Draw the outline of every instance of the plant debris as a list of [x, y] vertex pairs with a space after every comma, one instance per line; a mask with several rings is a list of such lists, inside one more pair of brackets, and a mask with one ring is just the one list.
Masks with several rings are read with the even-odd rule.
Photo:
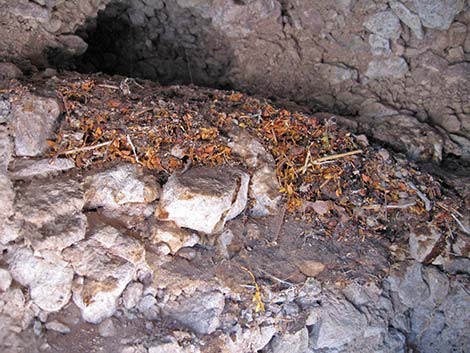
[[[403, 234], [403, 230], [423, 222], [432, 222], [444, 232], [468, 230], [457, 213], [447, 211], [463, 207], [456, 200], [444, 196], [440, 184], [431, 175], [421, 172], [404, 158], [363, 142], [363, 136], [357, 137], [338, 125], [334, 119], [323, 120], [306, 114], [276, 108], [267, 100], [259, 99], [237, 92], [206, 89], [194, 90], [177, 86], [163, 87], [149, 81], [136, 81], [97, 75], [84, 77], [78, 74], [67, 73], [59, 78], [53, 78], [43, 84], [55, 91], [63, 103], [64, 116], [55, 138], [50, 140], [51, 157], [65, 156], [73, 160], [78, 168], [97, 166], [117, 160], [125, 160], [162, 174], [164, 179], [176, 171], [182, 171], [189, 166], [203, 165], [212, 166], [227, 164], [245, 167], [242, 159], [232, 153], [227, 134], [235, 129], [244, 129], [260, 141], [275, 159], [277, 177], [287, 201], [286, 210], [295, 217], [307, 220], [323, 235], [343, 239], [383, 236], [392, 238], [397, 234]], [[445, 207], [433, 207], [437, 201]]]

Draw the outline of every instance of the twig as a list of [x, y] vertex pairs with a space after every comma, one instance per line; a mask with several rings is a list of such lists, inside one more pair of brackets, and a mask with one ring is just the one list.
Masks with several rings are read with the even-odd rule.
[[309, 164], [311, 156], [311, 152], [310, 150], [313, 144], [313, 141], [309, 146], [307, 151], [307, 155], [303, 167], [298, 170], [299, 173], [300, 171], [302, 175], [304, 175], [308, 169]]
[[279, 278], [271, 274], [266, 271], [262, 270], [261, 268], [257, 268], [257, 270], [264, 274], [266, 276], [278, 282], [289, 286], [293, 286], [294, 284], [290, 282]]
[[114, 85], [103, 84], [99, 84], [98, 87], [107, 88], [117, 90], [121, 89], [120, 88]]
[[151, 108], [145, 109], [135, 114], [136, 117], [148, 112], [152, 111], [154, 109], [152, 106]]
[[385, 205], [384, 208], [387, 209], [401, 209], [411, 207], [416, 205], [416, 201], [411, 202], [406, 204], [397, 205], [394, 204], [390, 205]]
[[412, 202], [404, 204], [381, 205], [376, 205], [378, 204], [372, 205], [368, 205], [361, 207], [364, 209], [378, 209], [382, 208], [387, 209], [402, 209], [414, 206], [416, 205], [416, 201], [412, 201]]
[[417, 194], [420, 199], [424, 202], [425, 206], [425, 210], [429, 212], [432, 208], [432, 204], [431, 202], [424, 193], [419, 190], [412, 182], [408, 182], [408, 184]]
[[363, 153], [363, 150], [359, 150], [356, 150], [348, 152], [337, 154], [327, 156], [319, 158], [311, 162], [312, 164], [316, 165], [320, 165], [326, 162], [338, 159], [349, 156]]
[[62, 152], [61, 152], [57, 155], [68, 155], [91, 150], [106, 146], [110, 145], [113, 141], [108, 141], [95, 145], [91, 146], [87, 146], [73, 149]]
[[287, 208], [287, 202], [285, 202], [282, 206], [278, 216], [278, 221], [277, 221], [273, 239], [273, 242], [277, 243], [279, 239], [279, 236], [281, 232], [284, 221], [285, 216]]
[[462, 231], [468, 235], [470, 235], [470, 230], [468, 230], [458, 218], [452, 213], [451, 214], [451, 215], [460, 227]]
[[136, 151], [135, 147], [129, 135], [127, 133], [126, 138], [128, 142], [131, 146], [136, 162], [139, 163], [139, 161]]

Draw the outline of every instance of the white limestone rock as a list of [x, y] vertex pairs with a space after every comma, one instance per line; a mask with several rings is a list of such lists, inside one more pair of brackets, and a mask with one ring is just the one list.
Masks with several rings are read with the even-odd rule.
[[191, 247], [197, 244], [200, 239], [198, 235], [192, 231], [182, 228], [178, 227], [174, 222], [168, 222], [158, 221], [153, 225], [151, 226], [150, 233], [149, 241], [153, 244], [157, 245], [160, 243], [165, 243], [169, 248], [171, 254], [175, 254], [180, 248], [185, 247]]
[[20, 248], [15, 250], [9, 262], [9, 269], [12, 276], [15, 280], [24, 286], [29, 287], [32, 301], [43, 310], [50, 312], [58, 311], [68, 303], [71, 293], [73, 275], [73, 271], [69, 264], [58, 257], [42, 258], [34, 256], [31, 250], [26, 248]]
[[30, 243], [34, 250], [36, 256], [45, 250], [52, 250], [60, 253], [60, 251], [85, 238], [87, 226], [87, 217], [81, 213], [77, 213], [72, 215], [60, 216], [52, 221], [45, 224], [39, 229], [35, 229], [30, 226], [29, 230], [25, 224], [26, 229], [23, 231], [25, 239]]
[[40, 155], [47, 151], [48, 147], [47, 140], [52, 137], [55, 123], [60, 114], [60, 108], [57, 99], [40, 97], [30, 94], [25, 94], [16, 102], [12, 106], [12, 111], [15, 141], [15, 150], [17, 156], [29, 156], [31, 157]]
[[63, 253], [64, 258], [71, 263], [76, 274], [81, 276], [74, 281], [73, 292], [73, 299], [76, 305], [80, 308], [83, 320], [93, 323], [98, 323], [113, 315], [117, 308], [117, 301], [127, 285], [134, 277], [136, 273], [136, 267], [125, 259], [114, 255], [99, 242], [93, 238], [80, 242], [64, 250]]
[[249, 195], [252, 206], [250, 210], [250, 215], [257, 217], [277, 214], [278, 206], [282, 197], [279, 191], [280, 186], [276, 176], [274, 159], [266, 150], [262, 144], [245, 131], [241, 129], [234, 129], [234, 132], [230, 133], [231, 142], [228, 144], [231, 149], [233, 154], [242, 157], [248, 168], [253, 169], [252, 176], [249, 187]]
[[155, 215], [161, 220], [169, 220], [175, 222], [178, 226], [188, 228], [208, 234], [212, 234], [221, 231], [227, 221], [234, 218], [242, 212], [246, 206], [248, 198], [249, 175], [235, 168], [218, 168], [199, 167], [191, 169], [182, 175], [173, 174], [163, 188], [162, 195]]
[[6, 292], [5, 291], [10, 287], [12, 280], [12, 278], [9, 272], [6, 270], [2, 268], [0, 268], [0, 291]]
[[159, 187], [155, 179], [150, 176], [144, 175], [141, 170], [134, 165], [128, 164], [122, 164], [111, 169], [86, 178], [85, 183], [85, 199], [87, 208], [107, 207], [108, 208], [117, 208], [124, 204], [135, 203], [149, 203], [153, 201], [158, 197], [159, 191]]

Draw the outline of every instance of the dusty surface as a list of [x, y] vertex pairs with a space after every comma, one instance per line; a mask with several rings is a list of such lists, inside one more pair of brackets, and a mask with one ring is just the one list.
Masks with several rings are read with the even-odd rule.
[[[2, 345], [7, 352], [150, 352], [311, 352], [464, 352], [468, 344], [470, 299], [468, 276], [469, 185], [444, 189], [438, 178], [423, 171], [403, 157], [339, 127], [331, 117], [324, 119], [275, 107], [270, 101], [235, 92], [178, 86], [164, 87], [151, 82], [99, 75], [89, 76], [66, 73], [50, 79], [41, 74], [22, 80], [2, 81], [0, 90], [6, 106], [0, 152], [5, 159], [0, 186], [3, 197], [0, 267], [0, 306]], [[223, 228], [205, 233], [189, 222], [183, 229], [165, 219], [165, 209], [180, 199], [161, 199], [169, 189], [218, 213], [218, 204], [207, 200], [219, 198], [233, 208], [242, 189], [239, 169], [250, 176], [247, 206], [226, 220], [227, 205], [222, 208]], [[26, 130], [14, 122], [32, 113], [25, 100], [44, 102], [44, 96], [51, 100]], [[17, 154], [27, 148], [38, 158], [22, 158]], [[215, 168], [218, 172], [201, 174], [202, 168]], [[227, 178], [212, 178], [226, 168]], [[53, 164], [58, 158], [66, 158], [69, 163]], [[18, 174], [27, 165], [33, 165], [26, 174]], [[178, 203], [181, 218], [186, 206]], [[53, 109], [60, 104], [60, 117]], [[216, 187], [206, 187], [211, 179]]]

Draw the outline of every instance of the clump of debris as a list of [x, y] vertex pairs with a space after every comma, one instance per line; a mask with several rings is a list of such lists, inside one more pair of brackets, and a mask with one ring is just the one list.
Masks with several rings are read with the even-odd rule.
[[[468, 201], [444, 188], [436, 177], [422, 171], [400, 155], [369, 142], [365, 135], [356, 135], [341, 127], [333, 116], [322, 119], [304, 113], [289, 111], [266, 100], [241, 93], [189, 86], [163, 87], [153, 82], [98, 74], [87, 76], [68, 72], [48, 74], [0, 82], [0, 139], [2, 204], [0, 238], [0, 322], [2, 345], [11, 351], [71, 352], [70, 345], [76, 345], [76, 352], [104, 351], [109, 352], [362, 352], [370, 349], [403, 353], [410, 342], [422, 351], [437, 352], [448, 342], [465, 346], [469, 304], [458, 310], [457, 303], [470, 303], [468, 273], [470, 251]], [[435, 335], [434, 327], [449, 327]], [[432, 335], [433, 350], [427, 350], [430, 340]]]

